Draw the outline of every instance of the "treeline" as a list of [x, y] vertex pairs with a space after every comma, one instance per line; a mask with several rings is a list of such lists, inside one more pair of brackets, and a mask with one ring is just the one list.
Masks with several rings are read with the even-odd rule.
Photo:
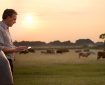
[[71, 42], [70, 40], [61, 42], [61, 41], [58, 40], [54, 41], [48, 43], [40, 41], [19, 41], [21, 42], [16, 41], [15, 40], [14, 45], [19, 46], [19, 45], [30, 46], [97, 46], [101, 47], [102, 46], [103, 48], [103, 42], [95, 42], [89, 39], [79, 39], [74, 42], [76, 43]]

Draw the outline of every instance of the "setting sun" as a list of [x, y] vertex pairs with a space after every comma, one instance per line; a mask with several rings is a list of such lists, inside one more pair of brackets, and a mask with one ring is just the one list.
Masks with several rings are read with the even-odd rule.
[[31, 14], [28, 14], [24, 16], [22, 20], [22, 23], [23, 27], [28, 28], [32, 28], [36, 27], [36, 26], [38, 22], [37, 16], [35, 16]]
[[31, 24], [33, 24], [34, 20], [33, 22], [33, 17], [29, 15], [30, 16], [27, 16], [25, 17], [26, 21], [26, 23]]

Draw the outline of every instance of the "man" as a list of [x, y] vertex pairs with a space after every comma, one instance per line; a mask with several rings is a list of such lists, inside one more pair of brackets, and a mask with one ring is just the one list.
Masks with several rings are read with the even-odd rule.
[[[12, 72], [13, 70], [13, 57], [14, 57], [13, 53], [22, 51], [27, 49], [27, 47], [25, 46], [20, 46], [18, 47], [14, 46], [9, 32], [9, 27], [10, 27], [14, 26], [12, 25], [16, 23], [17, 13], [15, 10], [11, 9], [7, 9], [5, 10], [4, 11], [4, 12], [2, 16], [2, 21], [0, 23], [0, 85], [13, 85], [13, 78], [11, 70]], [[8, 57], [9, 61], [7, 59]], [[10, 66], [11, 64], [11, 68]]]

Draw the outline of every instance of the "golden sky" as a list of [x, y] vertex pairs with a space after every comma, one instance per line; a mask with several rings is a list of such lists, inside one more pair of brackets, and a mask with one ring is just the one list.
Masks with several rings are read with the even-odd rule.
[[0, 19], [1, 21], [2, 12], [7, 8], [11, 8], [15, 9], [18, 13], [17, 20], [17, 22], [10, 30], [13, 40], [17, 40], [20, 41], [24, 40], [35, 41], [43, 41], [48, 42], [56, 40], [64, 41], [69, 40], [72, 42], [75, 42], [75, 40], [80, 39], [86, 39], [88, 38], [96, 42], [99, 41], [101, 41], [101, 39], [99, 39], [99, 35], [103, 33], [105, 33], [105, 0], [0, 0]]

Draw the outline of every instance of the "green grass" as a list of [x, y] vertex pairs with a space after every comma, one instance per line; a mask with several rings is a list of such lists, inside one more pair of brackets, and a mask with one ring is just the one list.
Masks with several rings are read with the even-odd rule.
[[68, 65], [68, 64], [66, 65], [58, 65], [42, 66], [38, 67], [34, 66], [30, 67], [32, 66], [26, 67], [28, 66], [24, 67], [16, 67], [15, 70], [14, 77], [16, 85], [25, 85], [23, 84], [28, 85], [72, 85], [70, 84], [75, 85], [100, 85], [101, 82], [101, 85], [104, 85], [105, 83], [104, 78], [105, 80], [105, 66], [104, 64], [94, 65], [88, 64], [90, 65], [86, 64], [79, 64], [81, 65], [76, 64], [72, 64]]
[[45, 55], [37, 53], [33, 54], [21, 55], [17, 55], [15, 63], [14, 74], [14, 79], [15, 85], [105, 85], [105, 65], [104, 60], [97, 61], [96, 58], [97, 57], [91, 58], [83, 58], [79, 60], [78, 56], [75, 54], [74, 53], [70, 54], [71, 53], [60, 55]]

